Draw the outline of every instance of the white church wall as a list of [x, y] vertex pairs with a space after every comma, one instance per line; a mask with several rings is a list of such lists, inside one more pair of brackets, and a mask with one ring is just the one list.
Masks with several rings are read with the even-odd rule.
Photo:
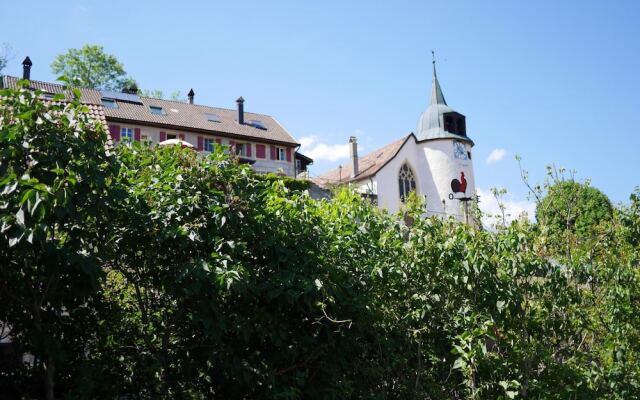
[[359, 193], [370, 195], [378, 195], [377, 186], [377, 182], [374, 176], [370, 178], [355, 183], [355, 190]]
[[424, 194], [422, 183], [420, 179], [421, 173], [416, 144], [413, 138], [409, 138], [408, 140], [400, 150], [397, 155], [386, 164], [376, 175], [376, 179], [378, 183], [378, 206], [387, 210], [391, 213], [395, 213], [400, 210], [402, 204], [399, 191], [398, 176], [400, 169], [405, 162], [408, 162], [416, 178], [416, 192], [420, 195]]
[[[428, 163], [432, 178], [432, 184], [427, 187], [427, 206], [431, 214], [452, 215], [459, 219], [464, 221], [464, 213], [463, 202], [457, 199], [465, 197], [475, 197], [475, 184], [473, 171], [472, 160], [456, 158], [454, 154], [454, 140], [448, 139], [423, 142], [419, 144], [420, 153], [424, 154], [424, 160]], [[465, 193], [454, 193], [451, 186], [454, 179], [461, 180], [461, 172], [464, 172], [467, 185]], [[467, 142], [462, 142], [465, 152], [471, 152], [471, 147]]]

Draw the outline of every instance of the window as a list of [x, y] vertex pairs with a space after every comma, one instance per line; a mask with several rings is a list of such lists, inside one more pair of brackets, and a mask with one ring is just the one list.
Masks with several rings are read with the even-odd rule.
[[221, 122], [221, 120], [218, 115], [214, 114], [206, 113], [205, 116], [206, 117], [208, 121], [213, 122]]
[[471, 160], [471, 152], [469, 151], [467, 151], [468, 159]]
[[453, 117], [449, 115], [448, 115], [443, 119], [445, 119], [444, 124], [444, 130], [448, 132], [454, 132], [455, 134], [454, 122]]
[[150, 106], [150, 111], [152, 114], [159, 115], [167, 115], [162, 107], [154, 106]]
[[415, 178], [412, 170], [406, 162], [402, 166], [399, 172], [398, 183], [399, 181], [399, 192], [400, 198], [403, 203], [405, 202], [410, 192], [415, 191], [416, 187]]
[[215, 143], [214, 139], [209, 138], [205, 138], [204, 141], [204, 151], [211, 152], [215, 149], [214, 148]]
[[235, 146], [235, 154], [239, 156], [246, 156], [246, 148], [245, 144], [241, 143], [236, 143]]
[[175, 134], [168, 134], [166, 135], [167, 139], [167, 140], [172, 139], [177, 139], [177, 135]]
[[277, 160], [283, 161], [286, 160], [285, 151], [285, 149], [283, 148], [277, 148]]
[[265, 130], [267, 129], [265, 125], [259, 120], [251, 120], [250, 123], [253, 127], [260, 129]]
[[133, 139], [133, 130], [132, 128], [122, 127], [121, 130], [121, 140], [125, 140], [132, 141]]
[[296, 172], [303, 172], [302, 169], [302, 163], [300, 159], [296, 159], [295, 162], [296, 168]]
[[466, 136], [466, 132], [465, 119], [463, 118], [459, 118], [457, 122], [457, 133], [463, 136]]
[[115, 99], [102, 98], [101, 100], [102, 104], [105, 108], [110, 108], [114, 109], [118, 108], [117, 104], [115, 100]]
[[44, 92], [41, 94], [41, 98], [45, 100], [53, 100], [55, 96], [53, 93]]

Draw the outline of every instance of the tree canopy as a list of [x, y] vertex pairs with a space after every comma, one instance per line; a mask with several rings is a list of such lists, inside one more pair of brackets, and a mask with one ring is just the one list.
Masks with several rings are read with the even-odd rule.
[[607, 196], [598, 189], [593, 187], [586, 183], [582, 183], [572, 180], [561, 180], [550, 186], [546, 195], [536, 207], [536, 217], [540, 224], [549, 228], [555, 233], [568, 232], [576, 235], [582, 239], [592, 237], [596, 232], [598, 226], [603, 222], [610, 221], [613, 215], [613, 208]]
[[97, 45], [85, 45], [79, 49], [69, 49], [66, 53], [58, 55], [51, 64], [51, 69], [54, 74], [63, 75], [72, 80], [76, 86], [110, 90], [121, 90], [129, 86], [134, 83], [133, 79], [127, 75], [123, 65], [119, 62], [115, 56], [104, 52], [103, 46]]

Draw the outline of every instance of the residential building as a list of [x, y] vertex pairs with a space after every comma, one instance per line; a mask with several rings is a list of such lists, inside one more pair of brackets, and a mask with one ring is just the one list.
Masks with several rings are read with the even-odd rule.
[[[196, 104], [193, 88], [188, 92], [188, 102], [155, 99], [137, 95], [137, 89], [133, 88], [120, 92], [81, 88], [81, 102], [87, 105], [94, 116], [106, 121], [113, 144], [130, 141], [148, 142], [152, 146], [170, 139], [179, 139], [192, 145], [198, 152], [210, 152], [216, 144], [229, 146], [230, 150], [239, 156], [241, 162], [250, 163], [257, 172], [266, 173], [276, 173], [293, 177], [306, 170], [306, 166], [313, 162], [309, 158], [298, 153], [299, 144], [283, 125], [272, 116], [244, 111], [244, 99], [241, 97], [236, 100], [236, 109], [219, 108]], [[30, 86], [43, 92], [45, 96], [53, 97], [56, 93], [64, 93], [64, 86], [59, 84], [30, 80]], [[17, 87], [18, 77], [4, 76], [0, 82], [3, 87]], [[31, 60], [27, 57], [23, 63], [23, 79], [30, 79]]]

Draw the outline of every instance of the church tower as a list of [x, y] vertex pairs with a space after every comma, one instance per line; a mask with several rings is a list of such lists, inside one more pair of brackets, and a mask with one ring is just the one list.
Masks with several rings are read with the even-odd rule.
[[420, 153], [425, 161], [422, 165], [430, 170], [430, 176], [426, 179], [424, 190], [429, 214], [448, 216], [454, 216], [462, 221], [469, 221], [470, 201], [476, 201], [475, 186], [472, 159], [472, 148], [475, 144], [467, 135], [465, 116], [455, 111], [448, 106], [439, 83], [434, 58], [433, 63], [433, 76], [430, 101], [428, 106], [419, 119], [416, 136]]

